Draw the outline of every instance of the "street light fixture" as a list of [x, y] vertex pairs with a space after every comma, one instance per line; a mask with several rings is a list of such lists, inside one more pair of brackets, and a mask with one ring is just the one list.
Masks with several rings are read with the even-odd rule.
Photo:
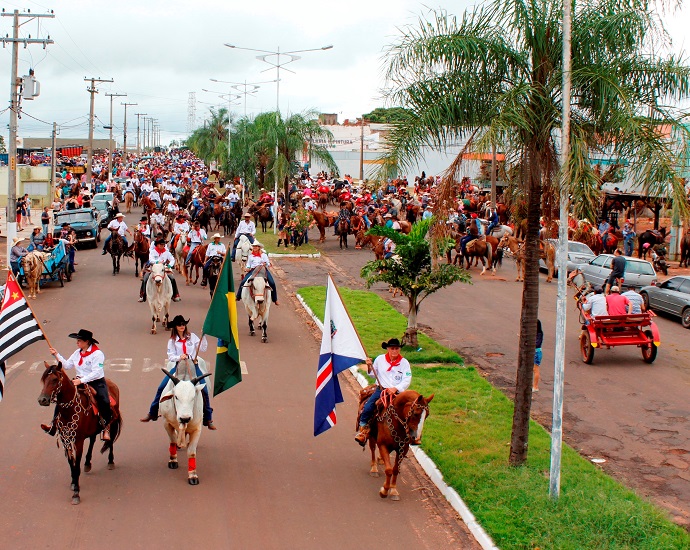
[[247, 117], [247, 96], [252, 94], [253, 98], [260, 88], [260, 84], [271, 83], [276, 82], [276, 80], [264, 81], [251, 83], [243, 82], [237, 82], [225, 81], [211, 78], [210, 81], [217, 83], [230, 84], [232, 89], [236, 90], [240, 94], [244, 96], [244, 116]]
[[[280, 105], [279, 101], [280, 91], [280, 72], [281, 68], [291, 73], [296, 74], [291, 70], [284, 67], [302, 58], [294, 54], [333, 49], [333, 45], [328, 45], [317, 48], [306, 49], [281, 52], [280, 47], [275, 51], [250, 48], [242, 47], [231, 44], [225, 43], [225, 46], [233, 49], [257, 52], [263, 54], [256, 56], [257, 59], [268, 64], [272, 67], [260, 72], [265, 72], [274, 68], [276, 69], [276, 125], [278, 125], [280, 117]], [[278, 171], [274, 169], [275, 174], [274, 193], [274, 234], [277, 233], [277, 222], [278, 190]], [[276, 141], [276, 149], [275, 154], [276, 162], [279, 154], [278, 147], [278, 141]], [[287, 57], [287, 60], [281, 62], [281, 56]]]

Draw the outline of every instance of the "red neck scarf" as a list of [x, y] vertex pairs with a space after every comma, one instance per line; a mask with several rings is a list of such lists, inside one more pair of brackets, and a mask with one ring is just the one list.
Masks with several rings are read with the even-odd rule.
[[389, 353], [386, 353], [385, 358], [389, 366], [387, 370], [387, 371], [391, 371], [393, 367], [398, 366], [403, 358], [401, 354], [395, 360], [391, 360]]
[[259, 252], [252, 251], [252, 255], [256, 257], [261, 257], [261, 250], [257, 251]]
[[156, 244], [155, 248], [158, 253], [161, 254], [165, 252], [166, 248], [165, 246], [161, 247], [157, 245]]
[[80, 359], [78, 364], [81, 366], [83, 363], [83, 359], [94, 353], [95, 351], [99, 351], [99, 348], [94, 344], [91, 345], [91, 350], [89, 351], [81, 351], [80, 349]]
[[189, 338], [185, 338], [183, 339], [178, 337], [178, 341], [182, 344], [182, 348], [183, 354], [187, 355], [187, 348], [186, 343], [188, 339]]

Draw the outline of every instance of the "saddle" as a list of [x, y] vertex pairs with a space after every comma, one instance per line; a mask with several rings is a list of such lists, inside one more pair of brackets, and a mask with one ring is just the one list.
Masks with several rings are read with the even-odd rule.
[[[100, 415], [97, 404], [96, 399], [96, 390], [87, 384], [81, 384], [78, 390], [84, 393], [87, 397], [89, 401], [89, 404], [93, 411], [96, 417]], [[111, 408], [114, 412], [114, 409], [116, 402], [112, 395], [109, 394], [109, 399]]]

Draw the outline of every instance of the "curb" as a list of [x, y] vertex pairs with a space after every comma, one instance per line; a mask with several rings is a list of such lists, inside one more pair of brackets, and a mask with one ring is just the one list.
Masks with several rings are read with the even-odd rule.
[[268, 256], [270, 258], [320, 258], [321, 254], [317, 252], [313, 254], [291, 254], [269, 253]]
[[[443, 475], [435, 464], [420, 447], [412, 446], [411, 448], [418, 463], [453, 508], [459, 514], [474, 538], [484, 550], [499, 550], [490, 537], [481, 526], [458, 493], [443, 480]], [[318, 327], [323, 331], [323, 324], [308, 306], [299, 293], [294, 293], [302, 306]], [[357, 367], [353, 366], [348, 370], [363, 388], [370, 384], [359, 371]]]

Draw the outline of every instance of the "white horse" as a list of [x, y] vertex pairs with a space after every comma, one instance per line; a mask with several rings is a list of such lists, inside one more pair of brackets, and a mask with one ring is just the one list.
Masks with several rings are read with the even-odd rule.
[[[513, 234], [513, 230], [510, 226], [506, 225], [497, 225], [492, 229], [491, 236], [495, 237], [500, 241], [505, 235], [512, 236]], [[488, 228], [489, 221], [484, 219], [480, 219], [480, 221], [484, 226], [484, 233], [485, 235]]]
[[[170, 440], [168, 468], [173, 469], [178, 469], [177, 450], [187, 447], [188, 467], [188, 481], [190, 485], [198, 485], [199, 481], [196, 466], [196, 449], [202, 431], [203, 411], [203, 399], [201, 393], [204, 386], [203, 379], [211, 374], [204, 374], [197, 377], [192, 363], [188, 360], [178, 363], [175, 374], [170, 373], [175, 363], [168, 363], [168, 370], [163, 369], [169, 380], [161, 397], [159, 409], [161, 415], [165, 420], [164, 426]], [[204, 360], [198, 357], [199, 366], [203, 374], [207, 370]]]
[[169, 310], [173, 292], [172, 284], [167, 275], [164, 264], [156, 263], [151, 266], [151, 273], [146, 285], [146, 291], [147, 299], [150, 309], [152, 321], [151, 334], [157, 334], [157, 321], [161, 321], [161, 317], [163, 317], [163, 328], [166, 329], [168, 324]]
[[251, 253], [252, 244], [246, 236], [243, 233], [240, 237], [237, 248], [237, 251], [239, 251], [240, 257], [240, 273], [244, 273], [246, 268], [246, 264], [250, 253]]
[[254, 322], [256, 321], [258, 327], [262, 329], [262, 341], [264, 344], [267, 340], [267, 322], [269, 315], [271, 303], [271, 289], [266, 280], [263, 276], [256, 276], [251, 279], [251, 283], [245, 283], [241, 293], [242, 300], [245, 306], [249, 319], [250, 336], [255, 336], [255, 331]]
[[187, 254], [184, 251], [187, 241], [187, 232], [181, 232], [180, 236], [174, 249], [175, 265], [176, 270], [187, 278], [186, 265], [185, 263]]

